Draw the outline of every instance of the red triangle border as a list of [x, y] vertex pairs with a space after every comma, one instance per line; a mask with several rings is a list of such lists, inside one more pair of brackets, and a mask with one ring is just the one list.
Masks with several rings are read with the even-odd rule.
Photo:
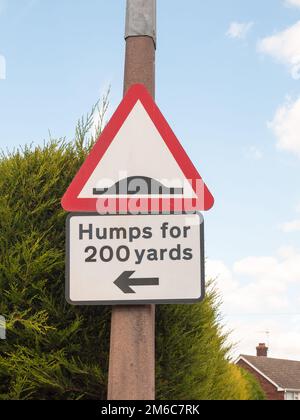
[[[86, 160], [73, 180], [62, 199], [62, 207], [69, 212], [93, 213], [99, 211], [99, 208], [105, 208], [109, 209], [112, 207], [108, 201], [113, 199], [114, 203], [114, 211], [107, 211], [107, 213], [130, 213], [130, 201], [137, 198], [120, 199], [77, 198], [81, 191], [115, 138], [120, 129], [138, 100], [140, 100], [177, 163], [195, 191], [194, 185], [197, 180], [203, 183], [203, 192], [198, 199], [166, 199], [162, 198], [158, 199], [145, 198], [139, 200], [137, 206], [140, 211], [144, 213], [153, 211], [153, 208], [158, 209], [157, 205], [159, 200], [159, 212], [178, 212], [179, 208], [182, 212], [199, 211], [206, 211], [212, 208], [214, 204], [214, 199], [207, 187], [177, 138], [151, 96], [144, 85], [137, 84], [132, 86], [127, 93], [92, 149]], [[155, 206], [151, 201], [156, 201]]]

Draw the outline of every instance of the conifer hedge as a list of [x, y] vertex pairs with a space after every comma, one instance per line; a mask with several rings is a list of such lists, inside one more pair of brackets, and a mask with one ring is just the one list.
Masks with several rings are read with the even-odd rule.
[[[106, 399], [107, 379], [111, 309], [107, 307], [72, 307], [65, 302], [64, 293], [65, 224], [66, 214], [61, 208], [60, 199], [89, 151], [91, 142], [84, 146], [86, 137], [91, 125], [91, 115], [86, 121], [82, 120], [76, 130], [76, 140], [72, 142], [50, 140], [41, 147], [30, 147], [0, 156], [0, 314], [7, 318], [7, 341], [0, 341], [0, 399], [54, 399]], [[221, 330], [218, 312], [218, 299], [212, 288], [203, 304], [188, 306], [157, 306], [157, 361], [156, 378], [158, 399], [263, 399], [263, 394], [256, 382], [227, 360], [229, 349], [225, 346], [226, 337]]]

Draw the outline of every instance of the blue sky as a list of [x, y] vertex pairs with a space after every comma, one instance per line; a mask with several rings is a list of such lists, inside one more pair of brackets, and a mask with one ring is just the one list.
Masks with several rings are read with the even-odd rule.
[[[300, 20], [300, 0], [192, 0], [188, 1], [158, 0], [157, 102], [216, 198], [215, 208], [206, 215], [206, 247], [209, 274], [218, 276], [218, 284], [223, 294], [225, 323], [236, 330], [232, 339], [239, 342], [237, 352], [253, 352], [258, 341], [267, 338], [263, 331], [270, 330], [270, 346], [274, 356], [300, 358], [300, 241], [299, 237], [300, 211], [300, 124], [300, 81], [297, 76], [300, 48], [294, 41], [300, 31], [296, 25]], [[124, 59], [124, 21], [125, 1], [81, 0], [0, 0], [0, 80], [2, 62], [2, 79], [0, 83], [0, 147], [4, 149], [31, 143], [42, 143], [50, 130], [53, 137], [66, 137], [72, 139], [77, 119], [87, 112], [111, 84], [111, 112], [121, 100]], [[3, 74], [4, 61], [6, 65], [5, 78]]]

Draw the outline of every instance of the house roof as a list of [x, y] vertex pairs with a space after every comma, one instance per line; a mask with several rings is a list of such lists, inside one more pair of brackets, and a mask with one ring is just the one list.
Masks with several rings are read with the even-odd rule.
[[275, 359], [267, 357], [260, 357], [244, 355], [239, 356], [247, 362], [247, 361], [263, 374], [270, 379], [270, 380], [278, 385], [278, 387], [289, 390], [300, 390], [300, 361], [293, 361], [281, 359]]

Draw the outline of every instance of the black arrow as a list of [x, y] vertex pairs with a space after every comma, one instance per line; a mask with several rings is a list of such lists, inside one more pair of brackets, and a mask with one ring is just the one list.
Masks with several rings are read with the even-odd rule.
[[134, 271], [125, 271], [120, 275], [114, 283], [123, 293], [128, 294], [132, 294], [137, 293], [130, 287], [137, 286], [158, 286], [159, 284], [159, 278], [131, 278], [131, 276], [136, 272]]

